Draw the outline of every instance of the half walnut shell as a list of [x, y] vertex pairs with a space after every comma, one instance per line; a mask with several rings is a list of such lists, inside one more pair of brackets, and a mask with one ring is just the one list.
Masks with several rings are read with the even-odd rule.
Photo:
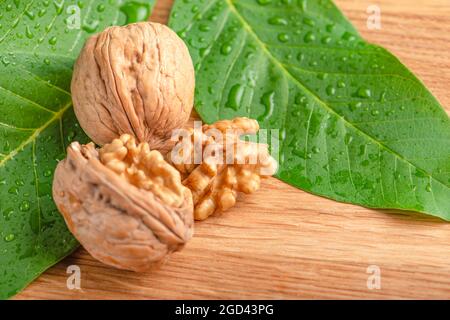
[[168, 164], [157, 151], [151, 151], [146, 143], [137, 146], [130, 135], [125, 135], [99, 150], [92, 143], [84, 145], [74, 142], [67, 148], [67, 158], [59, 163], [56, 170], [53, 186], [53, 197], [71, 232], [92, 256], [106, 264], [119, 268], [136, 271], [148, 270], [154, 263], [163, 261], [168, 254], [181, 249], [193, 235], [193, 204], [190, 190], [182, 185], [178, 171]]

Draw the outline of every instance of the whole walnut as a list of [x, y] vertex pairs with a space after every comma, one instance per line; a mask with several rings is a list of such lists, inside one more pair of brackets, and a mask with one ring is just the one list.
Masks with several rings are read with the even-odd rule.
[[191, 191], [182, 184], [179, 172], [164, 160], [162, 155], [157, 151], [151, 151], [147, 143], [136, 144], [134, 138], [129, 135], [123, 135], [119, 138], [97, 150], [93, 143], [84, 145], [74, 142], [67, 149], [67, 158], [58, 164], [53, 181], [53, 195], [56, 205], [63, 216], [69, 229], [91, 255], [104, 263], [118, 268], [136, 271], [144, 271], [161, 261], [170, 253], [181, 249], [192, 236], [193, 230], [193, 205]]
[[131, 134], [140, 142], [148, 142], [151, 148], [164, 151], [170, 148], [170, 137], [172, 130], [182, 127], [189, 118], [193, 105], [195, 78], [193, 64], [186, 45], [171, 29], [158, 23], [142, 22], [120, 27], [110, 27], [88, 39], [75, 64], [71, 87], [74, 109], [81, 126], [90, 138], [98, 145], [106, 144], [123, 134]]

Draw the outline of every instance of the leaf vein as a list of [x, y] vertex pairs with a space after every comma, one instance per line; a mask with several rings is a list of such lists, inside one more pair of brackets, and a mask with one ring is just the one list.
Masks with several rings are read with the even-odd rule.
[[35, 132], [31, 135], [25, 140], [16, 148], [6, 155], [0, 162], [0, 167], [4, 167], [5, 163], [12, 159], [16, 154], [26, 146], [34, 141], [39, 135], [39, 134], [55, 121], [62, 117], [64, 113], [68, 110], [71, 105], [71, 102], [70, 102], [56, 113], [55, 113], [53, 117], [47, 121], [44, 125], [34, 131]]
[[[403, 157], [396, 152], [372, 137], [365, 131], [349, 122], [333, 109], [329, 106], [318, 96], [302, 82], [289, 72], [273, 55], [269, 50], [265, 44], [256, 34], [248, 23], [237, 10], [231, 0], [226, 0], [226, 1], [233, 13], [239, 20], [243, 26], [248, 32], [254, 38], [257, 43], [266, 53], [269, 59], [290, 77], [295, 83], [306, 91], [315, 99], [327, 110], [343, 120], [346, 125], [361, 133], [376, 144], [382, 148], [387, 150], [393, 154], [397, 157], [408, 163], [412, 164], [413, 166], [418, 167], [417, 165], [413, 164], [407, 159]], [[441, 181], [437, 178], [433, 177], [439, 183], [448, 188], [445, 182]], [[424, 170], [420, 169], [430, 176], [432, 176]]]
[[31, 104], [36, 107], [52, 114], [55, 114], [55, 112], [41, 105], [36, 102], [31, 100], [12, 91], [2, 86], [0, 86], [0, 89], [13, 96], [19, 99]]
[[17, 17], [15, 21], [12, 25], [5, 33], [0, 39], [0, 43], [4, 41], [5, 39], [17, 25], [34, 2], [34, 0], [31, 0], [27, 5], [24, 10], [24, 11], [20, 13]]

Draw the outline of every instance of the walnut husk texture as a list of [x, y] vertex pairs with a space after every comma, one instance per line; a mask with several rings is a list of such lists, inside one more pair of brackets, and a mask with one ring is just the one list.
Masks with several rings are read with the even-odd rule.
[[[53, 197], [71, 232], [92, 256], [106, 264], [123, 269], [137, 271], [144, 271], [165, 260], [168, 254], [181, 249], [192, 236], [193, 230], [193, 206], [191, 192], [181, 184], [179, 173], [159, 156], [149, 150], [148, 146], [136, 145], [129, 135], [113, 141], [114, 146], [105, 145], [106, 150], [98, 151], [92, 143], [84, 145], [74, 142], [67, 148], [67, 158], [59, 163], [56, 170], [53, 185]], [[131, 177], [138, 179], [133, 183], [110, 167], [121, 167], [123, 171], [128, 171]], [[154, 169], [139, 173], [139, 162], [147, 163], [151, 159]], [[156, 190], [171, 189], [166, 195], [174, 198], [169, 200], [158, 197]], [[109, 159], [106, 166], [101, 160], [99, 152]], [[124, 164], [120, 165], [120, 159], [125, 160]]]
[[120, 27], [111, 27], [88, 39], [75, 64], [71, 87], [74, 110], [82, 128], [96, 144], [103, 145], [126, 133], [134, 136], [138, 142], [149, 142], [150, 148], [163, 151], [170, 148], [170, 137], [172, 130], [182, 127], [189, 118], [193, 106], [195, 79], [193, 64], [186, 45], [171, 29], [158, 23], [142, 22]]

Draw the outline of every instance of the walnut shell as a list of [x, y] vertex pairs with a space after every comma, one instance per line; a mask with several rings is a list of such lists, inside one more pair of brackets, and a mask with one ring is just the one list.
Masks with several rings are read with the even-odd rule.
[[[178, 171], [168, 164], [157, 151], [150, 152], [147, 144], [134, 145], [134, 139], [129, 136], [124, 136], [105, 146], [99, 152], [92, 143], [84, 145], [74, 142], [67, 148], [67, 158], [59, 163], [56, 170], [53, 185], [53, 195], [56, 205], [63, 216], [69, 229], [91, 255], [104, 263], [118, 268], [136, 271], [144, 271], [161, 261], [170, 253], [181, 249], [193, 235], [193, 206], [191, 192], [181, 184], [181, 179]], [[128, 178], [116, 172], [121, 158], [123, 166], [130, 174]], [[151, 161], [153, 168], [146, 171], [140, 170], [139, 163], [146, 165]], [[174, 201], [160, 198], [155, 190], [161, 190]], [[106, 159], [106, 164], [102, 161], [102, 157]]]
[[131, 134], [140, 142], [148, 142], [152, 150], [167, 150], [170, 146], [170, 137], [172, 130], [182, 127], [189, 118], [193, 105], [195, 78], [193, 64], [186, 45], [171, 29], [158, 23], [142, 22], [120, 27], [110, 27], [88, 39], [75, 64], [71, 86], [74, 109], [81, 126], [90, 138], [98, 145], [106, 144], [125, 133]]

